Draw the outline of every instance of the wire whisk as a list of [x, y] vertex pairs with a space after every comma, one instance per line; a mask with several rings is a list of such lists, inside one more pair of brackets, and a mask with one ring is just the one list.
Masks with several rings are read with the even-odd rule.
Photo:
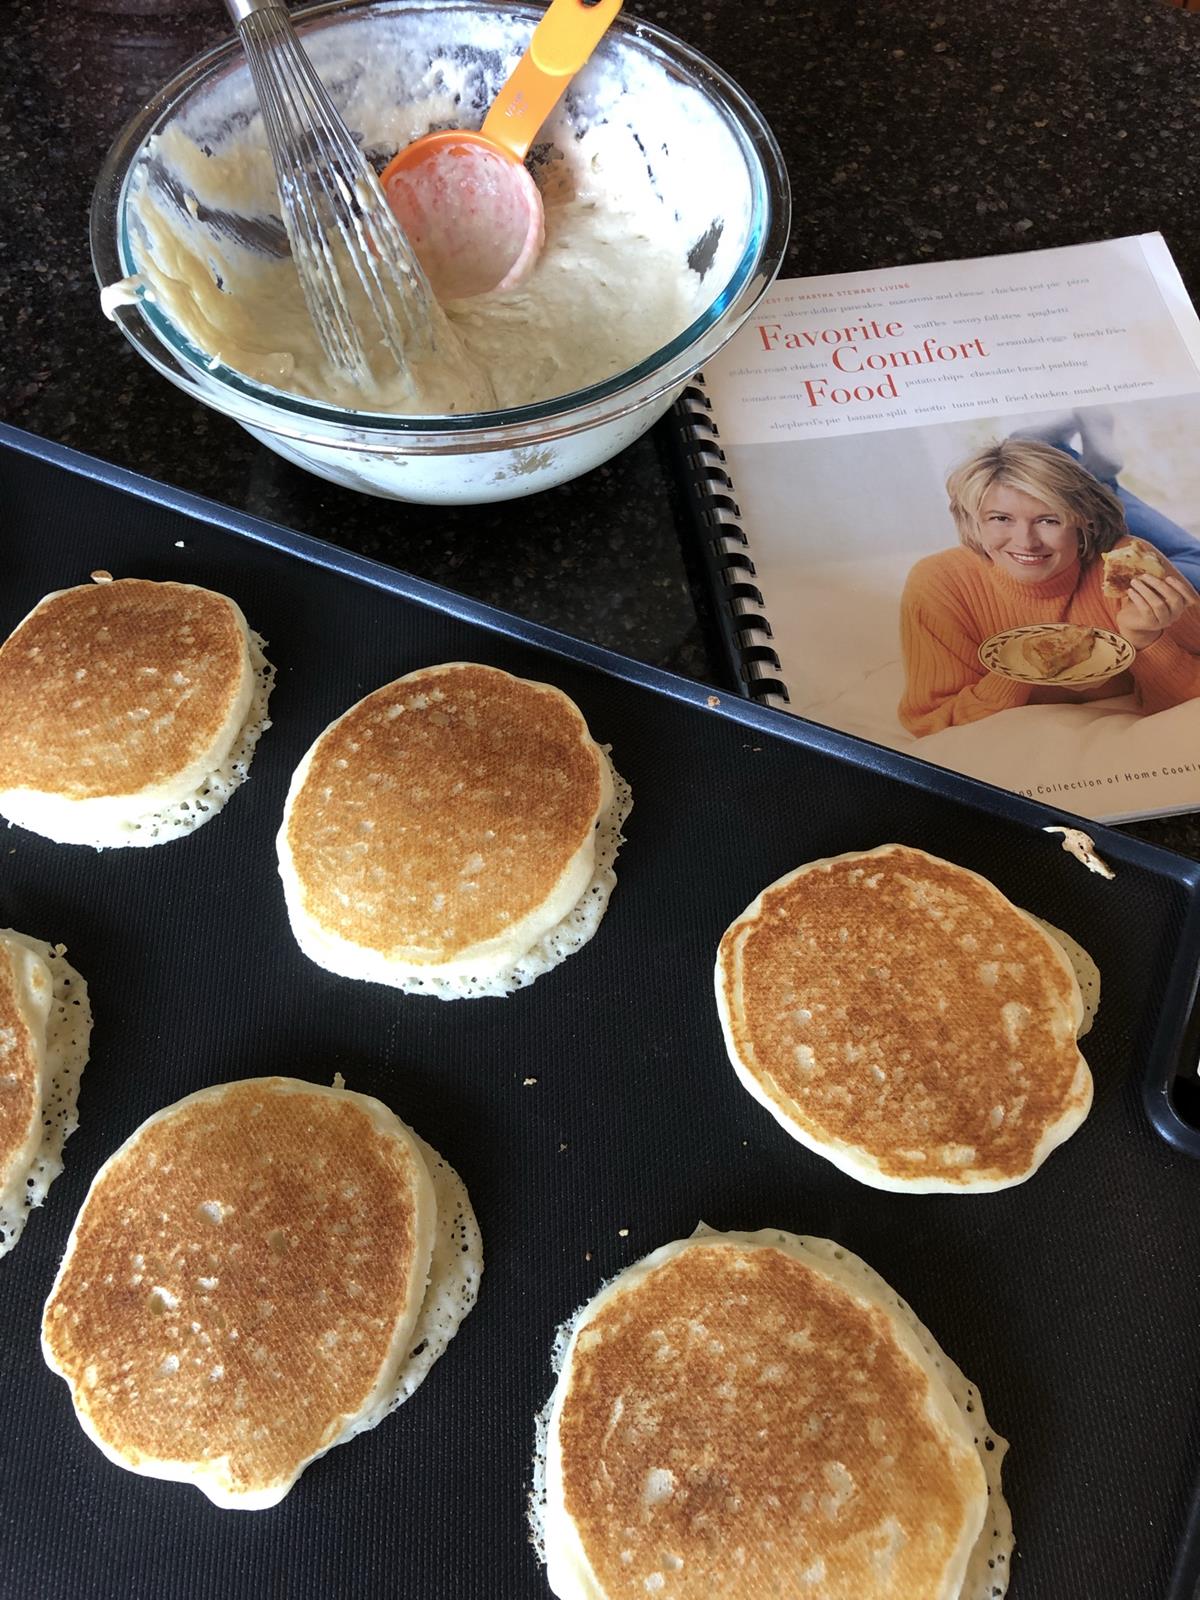
[[436, 354], [459, 355], [458, 351], [439, 352], [438, 341], [456, 343], [404, 233], [390, 209], [375, 172], [360, 151], [298, 39], [282, 0], [225, 0], [247, 55], [274, 168], [282, 216], [307, 309], [328, 363], [361, 388], [373, 379], [369, 347], [383, 345], [403, 378], [414, 379], [414, 368]]

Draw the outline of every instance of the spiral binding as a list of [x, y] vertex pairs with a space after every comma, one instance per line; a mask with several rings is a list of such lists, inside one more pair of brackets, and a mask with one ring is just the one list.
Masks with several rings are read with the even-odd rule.
[[675, 406], [685, 438], [692, 489], [704, 526], [702, 533], [705, 558], [716, 589], [716, 602], [723, 614], [724, 630], [747, 694], [757, 702], [783, 708], [789, 700], [762, 595], [754, 579], [756, 575], [734, 490], [708, 396], [702, 386], [702, 373], [682, 393]]

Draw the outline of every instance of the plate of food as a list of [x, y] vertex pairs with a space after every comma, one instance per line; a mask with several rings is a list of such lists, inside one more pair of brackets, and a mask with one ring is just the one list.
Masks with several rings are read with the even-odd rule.
[[1136, 653], [1128, 641], [1115, 632], [1071, 623], [1042, 623], [1013, 628], [991, 636], [979, 646], [979, 659], [988, 670], [1015, 681], [1025, 683], [1054, 683], [1082, 689], [1104, 683], [1129, 667]]

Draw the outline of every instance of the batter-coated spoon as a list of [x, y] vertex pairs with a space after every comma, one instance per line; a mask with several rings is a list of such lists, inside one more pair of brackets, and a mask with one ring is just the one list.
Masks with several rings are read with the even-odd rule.
[[395, 155], [380, 177], [384, 192], [439, 300], [452, 300], [517, 286], [532, 268], [544, 243], [544, 216], [540, 192], [523, 162], [528, 150], [574, 74], [582, 68], [621, 7], [622, 0], [552, 0], [520, 61], [492, 104], [480, 130], [448, 130], [424, 135]]

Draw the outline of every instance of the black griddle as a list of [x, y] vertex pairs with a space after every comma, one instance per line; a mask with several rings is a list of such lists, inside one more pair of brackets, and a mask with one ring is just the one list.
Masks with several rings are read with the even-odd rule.
[[[778, 1228], [833, 1237], [863, 1257], [906, 1298], [983, 1394], [991, 1424], [1012, 1442], [1005, 1477], [1017, 1538], [1011, 1600], [1184, 1600], [1200, 1579], [1200, 1523], [1191, 1505], [1200, 1439], [1200, 1136], [1187, 1120], [1197, 1057], [1193, 1007], [1200, 940], [1200, 864], [1087, 823], [1116, 880], [1091, 875], [1041, 829], [1065, 814], [563, 637], [334, 548], [8, 430], [0, 431], [0, 638], [49, 590], [85, 581], [92, 570], [202, 584], [232, 595], [267, 641], [279, 678], [250, 779], [213, 823], [165, 847], [97, 852], [0, 830], [0, 923], [65, 944], [92, 992], [96, 1030], [64, 1173], [0, 1270], [0, 1594], [41, 1599], [355, 1595], [405, 1600], [519, 1600], [548, 1593], [525, 1527], [535, 1416], [550, 1390], [554, 1328], [618, 1269], [704, 1222], [721, 1229]], [[382, 1425], [312, 1465], [279, 1508], [256, 1514], [215, 1510], [195, 1488], [143, 1479], [110, 1465], [76, 1425], [66, 1385], [41, 1362], [39, 1314], [88, 1183], [103, 1160], [154, 1110], [209, 1084], [273, 1071], [329, 1083], [334, 1073], [390, 1105], [463, 1174], [480, 1220], [487, 1259], [479, 1304], [416, 1397]], [[1103, 971], [1102, 1011], [1084, 1048], [1097, 1082], [1094, 1110], [1081, 1129], [1022, 1187], [978, 1197], [896, 1196], [860, 1186], [793, 1142], [737, 1084], [722, 1047], [710, 982], [718, 936], [762, 887], [801, 861], [892, 840], [918, 845], [985, 874], [1015, 901], [1079, 937]], [[322, 727], [367, 691], [422, 664], [469, 658], [557, 684], [575, 699], [635, 793], [615, 894], [595, 940], [510, 999], [445, 1002], [333, 977], [302, 957], [287, 926], [273, 844], [291, 771]]]

